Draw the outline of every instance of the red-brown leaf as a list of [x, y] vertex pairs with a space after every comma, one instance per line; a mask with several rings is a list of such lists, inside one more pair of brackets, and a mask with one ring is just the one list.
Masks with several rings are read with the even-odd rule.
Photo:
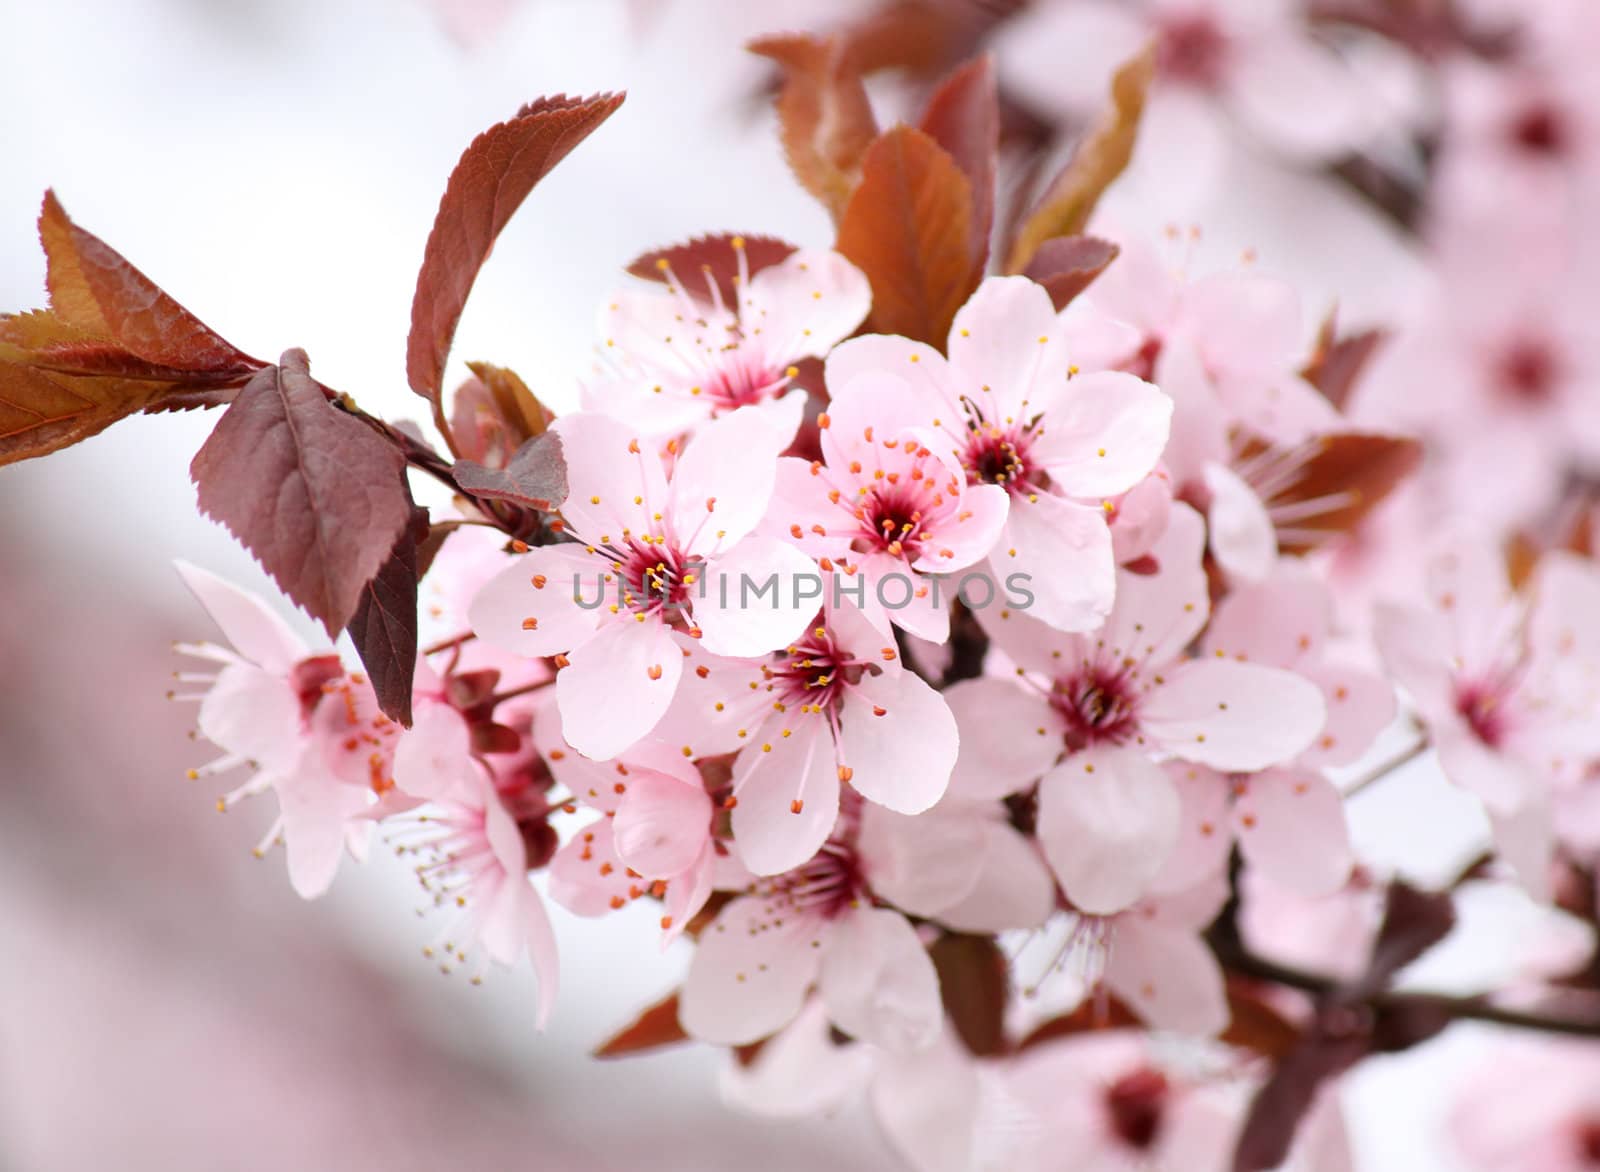
[[1093, 236], [1073, 235], [1051, 238], [1042, 244], [1024, 271], [1024, 275], [1042, 285], [1049, 293], [1056, 310], [1061, 310], [1086, 289], [1119, 255], [1120, 249], [1116, 244]]
[[47, 282], [53, 314], [70, 327], [105, 341], [148, 363], [194, 374], [204, 373], [242, 381], [266, 364], [239, 351], [192, 315], [107, 244], [71, 221], [52, 191], [46, 191], [38, 228], [47, 259]]
[[549, 432], [524, 442], [503, 469], [490, 468], [465, 459], [457, 461], [453, 471], [457, 483], [464, 491], [480, 498], [504, 500], [526, 507], [546, 511], [554, 510], [565, 499], [567, 491], [566, 467], [559, 436], [554, 432]]
[[697, 237], [684, 244], [648, 252], [631, 263], [626, 270], [635, 277], [664, 282], [667, 274], [659, 262], [665, 261], [680, 284], [693, 296], [711, 299], [705, 282], [708, 278], [715, 283], [725, 305], [736, 305], [739, 295], [734, 283], [739, 273], [739, 251], [743, 251], [748, 273], [752, 276], [764, 269], [781, 262], [795, 251], [795, 246], [774, 237], [728, 233]]
[[440, 396], [444, 366], [459, 318], [477, 275], [501, 230], [536, 184], [622, 104], [622, 94], [605, 94], [583, 99], [560, 96], [540, 99], [524, 107], [515, 117], [480, 134], [466, 149], [450, 178], [429, 237], [414, 296], [406, 371], [413, 391], [435, 403]]
[[1319, 349], [1313, 361], [1304, 372], [1305, 376], [1335, 407], [1344, 408], [1363, 374], [1386, 337], [1382, 330], [1371, 329], [1337, 338], [1329, 337]]
[[416, 508], [381, 569], [363, 589], [348, 630], [368, 676], [381, 711], [407, 728], [412, 725], [412, 694], [418, 647], [419, 544], [431, 535], [427, 510]]
[[974, 248], [973, 264], [980, 277], [987, 261], [994, 212], [1000, 129], [1000, 108], [992, 59], [984, 54], [958, 69], [935, 90], [921, 121], [921, 128], [943, 147], [967, 177], [970, 186], [972, 226], [968, 244]]
[[[1280, 453], [1285, 468], [1294, 471], [1266, 502], [1268, 508], [1322, 501], [1326, 506], [1311, 514], [1299, 509], [1292, 525], [1279, 532], [1280, 549], [1286, 554], [1303, 554], [1333, 538], [1353, 532], [1363, 521], [1421, 462], [1421, 445], [1409, 438], [1371, 433], [1348, 432], [1315, 437], [1298, 448]], [[1265, 449], [1245, 447], [1246, 458]]]
[[1269, 1002], [1261, 997], [1256, 987], [1243, 979], [1230, 975], [1227, 981], [1227, 997], [1231, 1021], [1219, 1038], [1228, 1044], [1250, 1050], [1267, 1058], [1282, 1059], [1295, 1048], [1301, 1038], [1301, 1030], [1287, 1019]]
[[800, 184], [826, 206], [836, 221], [841, 218], [860, 179], [864, 159], [879, 131], [855, 61], [844, 40], [795, 34], [761, 38], [750, 43], [750, 50], [781, 65], [785, 76], [775, 104], [786, 157]]
[[1118, 68], [1111, 84], [1111, 102], [1098, 123], [1078, 145], [1068, 163], [1049, 184], [1044, 193], [1018, 230], [1007, 264], [1007, 272], [1022, 273], [1047, 239], [1082, 232], [1105, 189], [1119, 176], [1131, 158], [1148, 89], [1155, 73], [1154, 49], [1148, 49]]
[[646, 1052], [687, 1041], [688, 1037], [679, 1022], [678, 1011], [679, 995], [675, 992], [663, 1000], [644, 1010], [635, 1021], [603, 1043], [593, 1052], [596, 1058], [613, 1058]]
[[400, 451], [366, 424], [333, 406], [310, 375], [304, 352], [291, 349], [276, 366], [259, 371], [224, 414], [190, 466], [202, 511], [223, 524], [252, 552], [289, 598], [320, 620], [331, 637], [337, 634], [356, 612], [363, 590], [391, 554], [413, 510], [403, 480], [405, 461]]
[[992, 937], [947, 933], [933, 943], [929, 951], [939, 978], [941, 995], [947, 1016], [968, 1051], [979, 1057], [1001, 1054], [1006, 1048], [1004, 1021], [1009, 991], [1009, 965]]
[[944, 349], [952, 319], [982, 276], [971, 266], [971, 190], [966, 176], [946, 152], [924, 132], [901, 125], [885, 133], [868, 151], [861, 182], [840, 223], [837, 249], [869, 277], [874, 299], [868, 327], [875, 332], [903, 335]]

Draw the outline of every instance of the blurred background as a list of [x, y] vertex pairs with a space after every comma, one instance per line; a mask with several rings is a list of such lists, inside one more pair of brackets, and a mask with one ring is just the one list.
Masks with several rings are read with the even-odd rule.
[[[655, 952], [648, 924], [558, 917], [564, 987], [550, 1030], [534, 1031], [532, 974], [493, 975], [481, 989], [438, 974], [422, 957], [414, 878], [392, 859], [344, 870], [330, 897], [304, 905], [290, 891], [279, 856], [250, 857], [271, 814], [249, 804], [218, 819], [215, 784], [183, 780], [207, 752], [186, 739], [193, 707], [168, 702], [173, 640], [213, 637], [170, 567], [182, 557], [275, 598], [250, 557], [196, 511], [186, 468], [214, 419], [198, 416], [131, 420], [68, 452], [0, 471], [0, 663], [0, 1170], [385, 1169], [491, 1166], [501, 1169], [876, 1169], [893, 1165], [864, 1108], [805, 1123], [758, 1120], [724, 1107], [716, 1089], [721, 1054], [693, 1047], [621, 1062], [590, 1061], [591, 1048], [672, 987], [686, 956]], [[43, 304], [43, 265], [33, 227], [43, 189], [53, 186], [74, 220], [106, 239], [227, 339], [261, 358], [303, 346], [319, 379], [390, 419], [424, 416], [402, 368], [414, 275], [444, 182], [461, 149], [478, 132], [539, 94], [627, 89], [627, 105], [529, 198], [479, 279], [453, 353], [514, 367], [557, 410], [571, 406], [591, 351], [593, 313], [635, 254], [707, 230], [764, 232], [815, 245], [832, 238], [826, 214], [792, 183], [773, 137], [758, 64], [740, 49], [754, 33], [821, 27], [852, 12], [849, 0], [117, 0], [5, 1], [0, 64], [0, 307]], [[1423, 277], [1405, 236], [1345, 189], [1229, 142], [1218, 189], [1180, 192], [1131, 176], [1106, 213], [1133, 232], [1203, 224], [1199, 250], [1227, 265], [1246, 252], [1305, 291], [1308, 323], [1338, 302], [1345, 323], [1381, 322], [1406, 309]], [[1358, 1168], [1372, 1172], [1449, 1172], [1441, 1091], [1478, 1049], [1480, 1034], [1459, 1028], [1404, 1058], [1372, 1060], [1345, 1088]], [[1437, 879], [1484, 833], [1472, 805], [1422, 766], [1350, 807], [1363, 860]], [[1455, 959], [1501, 964], [1527, 909], [1491, 906]]]

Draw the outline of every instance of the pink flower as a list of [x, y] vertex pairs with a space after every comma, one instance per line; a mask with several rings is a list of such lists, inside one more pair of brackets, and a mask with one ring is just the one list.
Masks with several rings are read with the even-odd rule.
[[1532, 892], [1544, 891], [1551, 832], [1549, 808], [1553, 793], [1577, 785], [1600, 755], [1600, 575], [1593, 565], [1564, 554], [1549, 554], [1541, 561], [1528, 600], [1513, 597], [1499, 553], [1482, 543], [1460, 543], [1432, 560], [1427, 588], [1433, 607], [1385, 604], [1377, 612], [1376, 639], [1387, 666], [1407, 692], [1428, 729], [1445, 776], [1479, 796], [1495, 825], [1497, 842]]
[[795, 1019], [814, 985], [829, 1019], [848, 1035], [891, 1051], [915, 1051], [936, 1041], [943, 1018], [937, 974], [916, 931], [900, 912], [874, 905], [869, 883], [871, 862], [858, 848], [853, 815], [841, 819], [837, 834], [811, 859], [792, 871], [757, 882], [749, 892], [731, 902], [701, 934], [680, 998], [680, 1019], [687, 1032], [704, 1041], [732, 1045], [749, 1043], [775, 1033]]
[[750, 277], [742, 241], [736, 241], [740, 270], [738, 305], [725, 305], [716, 282], [708, 279], [706, 291], [684, 287], [669, 268], [667, 289], [635, 287], [616, 294], [599, 316], [608, 370], [585, 388], [584, 406], [633, 421], [650, 436], [676, 436], [711, 418], [751, 405], [771, 413], [776, 426], [792, 435], [800, 420], [806, 393], [791, 393], [800, 359], [823, 356], [862, 322], [871, 306], [871, 291], [865, 276], [841, 256], [830, 251], [802, 250]]
[[834, 831], [844, 786], [875, 804], [906, 814], [921, 814], [942, 797], [957, 756], [956, 722], [939, 693], [901, 663], [892, 641], [847, 603], [822, 610], [810, 629], [770, 662], [741, 662], [697, 656], [690, 659], [679, 703], [662, 723], [661, 735], [682, 746], [683, 757], [711, 756], [736, 751], [729, 799], [735, 848], [745, 865], [758, 875], [775, 875], [800, 865], [813, 856]]
[[678, 752], [649, 739], [610, 762], [595, 762], [573, 751], [562, 736], [556, 705], [544, 702], [534, 716], [534, 739], [555, 778], [577, 802], [603, 815], [579, 829], [555, 855], [551, 863], [550, 888], [551, 897], [577, 915], [593, 917], [617, 910], [649, 893], [664, 898], [665, 907], [660, 923], [667, 942], [679, 935], [708, 899], [716, 872], [717, 850], [712, 837], [714, 809], [697, 769]]
[[[1135, 489], [1154, 469], [1167, 439], [1172, 405], [1153, 385], [1119, 372], [1078, 373], [1073, 335], [1063, 326], [1044, 289], [1023, 277], [996, 277], [985, 280], [954, 319], [946, 358], [928, 346], [897, 337], [871, 336], [846, 341], [829, 357], [826, 372], [834, 403], [830, 410], [828, 488], [842, 490], [841, 507], [879, 527], [905, 489], [905, 466], [891, 457], [910, 426], [923, 456], [930, 450], [970, 485], [957, 507], [981, 517], [1004, 516], [991, 558], [992, 576], [1027, 574], [1034, 616], [1063, 630], [1090, 630], [1108, 614], [1114, 588], [1114, 555], [1107, 523], [1108, 500]], [[970, 564], [966, 551], [941, 563], [927, 558], [918, 569], [952, 571]], [[845, 549], [823, 541], [815, 550], [839, 558]], [[924, 521], [922, 551], [940, 539]], [[886, 491], [879, 471], [903, 475]], [[847, 458], [854, 473], [854, 480], [837, 476]]]
[[1452, 1115], [1452, 1134], [1458, 1151], [1471, 1168], [1487, 1172], [1588, 1172], [1600, 1159], [1600, 1058], [1591, 1044], [1545, 1039], [1536, 1045], [1525, 1042], [1502, 1045], [1464, 1087]]
[[491, 962], [510, 968], [526, 953], [540, 982], [536, 1023], [543, 1028], [556, 997], [558, 973], [555, 938], [541, 899], [528, 881], [529, 853], [523, 830], [504, 805], [484, 764], [473, 755], [469, 727], [461, 715], [445, 705], [435, 703], [418, 712], [414, 726], [403, 735], [395, 752], [395, 781], [407, 793], [429, 803], [419, 811], [400, 816], [402, 851], [422, 857], [415, 870], [435, 906], [451, 913], [435, 941], [424, 949], [425, 955], [441, 954], [444, 970], [477, 956], [472, 978], [477, 983]]
[[199, 728], [203, 735], [224, 750], [224, 757], [190, 773], [192, 777], [207, 776], [249, 765], [257, 771], [251, 779], [217, 802], [222, 811], [244, 798], [271, 790], [279, 799], [280, 813], [256, 850], [259, 855], [278, 840], [285, 844], [291, 884], [304, 899], [317, 898], [331, 885], [344, 850], [363, 857], [375, 807], [393, 788], [390, 765], [398, 727], [382, 714], [364, 676], [346, 673], [335, 654], [312, 655], [282, 619], [254, 597], [197, 567], [179, 562], [178, 572], [232, 645], [232, 650], [212, 644], [181, 645], [179, 651], [222, 664], [215, 676], [188, 674], [185, 681], [211, 684], [200, 700]]
[[949, 598], [958, 588], [941, 577], [974, 566], [988, 555], [1003, 527], [1008, 497], [999, 486], [970, 484], [964, 469], [936, 438], [918, 429], [928, 415], [908, 382], [888, 373], [852, 380], [845, 389], [830, 375], [835, 392], [821, 426], [822, 463], [786, 458], [779, 462], [777, 485], [767, 526], [819, 559], [825, 572], [842, 571], [853, 588], [852, 598], [885, 630], [890, 622], [910, 633], [940, 644], [949, 636]]
[[1082, 120], [1102, 107], [1113, 70], [1155, 40], [1157, 72], [1141, 128], [1134, 170], [1166, 181], [1159, 192], [1168, 207], [1174, 199], [1208, 196], [1222, 178], [1227, 146], [1223, 121], [1230, 116], [1276, 151], [1298, 160], [1331, 160], [1357, 147], [1380, 127], [1361, 80], [1338, 53], [1310, 34], [1299, 6], [1291, 0], [1044, 0], [1011, 23], [998, 43], [1005, 76], [1025, 100], [1042, 110]]
[[[1007, 1166], [1030, 1171], [1058, 1167], [1061, 1153], [1072, 1152], [1073, 1168], [1101, 1170], [1136, 1167], [1204, 1172], [1221, 1172], [1229, 1166], [1243, 1108], [1241, 1097], [1207, 1085], [1197, 1077], [1162, 1061], [1146, 1037], [1127, 1031], [1110, 1031], [1044, 1044], [1027, 1051], [1010, 1064], [1007, 1073], [1008, 1105], [1030, 1122], [1031, 1141]], [[1022, 1130], [1014, 1119], [1009, 1125], [1012, 1131]]]
[[553, 427], [562, 440], [569, 472], [569, 494], [561, 515], [578, 543], [542, 546], [519, 558], [481, 590], [469, 608], [473, 629], [484, 639], [525, 656], [565, 656], [570, 662], [557, 674], [556, 687], [564, 734], [575, 749], [598, 760], [612, 758], [652, 732], [678, 688], [685, 652], [697, 642], [716, 654], [758, 655], [784, 645], [801, 633], [816, 604], [798, 597], [802, 580], [816, 579], [814, 563], [795, 548], [773, 537], [749, 536], [768, 508], [777, 456], [789, 440], [758, 412], [740, 411], [706, 425], [676, 460], [669, 479], [655, 451], [636, 429], [613, 418], [587, 413], [562, 417]]
[[963, 735], [955, 774], [967, 792], [997, 797], [1027, 790], [1038, 780], [1038, 838], [1067, 897], [1084, 912], [1104, 915], [1128, 907], [1146, 893], [1178, 841], [1182, 810], [1177, 788], [1155, 758], [1168, 756], [1226, 771], [1250, 772], [1291, 759], [1309, 747], [1325, 721], [1324, 703], [1317, 686], [1287, 671], [1223, 658], [1187, 659], [1185, 650], [1206, 623], [1209, 599], [1201, 557], [1204, 526], [1192, 509], [1179, 505], [1153, 555], [1160, 568], [1154, 575], [1119, 574], [1116, 606], [1101, 631], [1086, 636], [1059, 634], [1020, 611], [982, 610], [978, 619], [1019, 670], [1015, 682], [991, 678], [962, 682], [945, 694]]

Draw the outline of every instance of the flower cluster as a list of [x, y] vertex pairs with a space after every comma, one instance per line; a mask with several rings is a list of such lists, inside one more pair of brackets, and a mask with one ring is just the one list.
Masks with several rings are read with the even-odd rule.
[[[362, 666], [303, 643], [271, 608], [197, 567], [179, 569], [224, 640], [178, 647], [216, 669], [179, 674], [217, 758], [191, 775], [250, 772], [218, 805], [271, 793], [279, 809], [258, 851], [283, 844], [294, 890], [314, 899], [379, 836], [410, 863], [439, 925], [424, 951], [447, 971], [532, 962], [541, 1025], [555, 1005], [559, 965], [551, 909], [598, 918], [643, 905], [651, 943], [691, 951], [680, 988], [604, 1048], [622, 1053], [689, 1038], [733, 1049], [727, 1096], [766, 1114], [814, 1113], [864, 1091], [895, 1148], [917, 1169], [1088, 1167], [1335, 1167], [1348, 1158], [1335, 1078], [1369, 1055], [1418, 1046], [1460, 1017], [1577, 1034], [1600, 1034], [1600, 583], [1593, 507], [1600, 396], [1583, 288], [1600, 270], [1566, 250], [1596, 189], [1594, 86], [1584, 84], [1600, 21], [1567, 3], [1407, 29], [1278, 2], [1043, 3], [993, 34], [1020, 98], [978, 57], [936, 85], [916, 122], [880, 131], [849, 36], [767, 38], [788, 161], [837, 222], [832, 247], [721, 233], [644, 255], [599, 313], [593, 368], [554, 413], [511, 371], [478, 363], [451, 401], [441, 381], [457, 316], [504, 216], [622, 99], [540, 99], [469, 146], [442, 204], [414, 303], [408, 370], [445, 450], [315, 381], [301, 352], [264, 364], [218, 338], [47, 198], [40, 226], [51, 268], [51, 309], [0, 321], [1, 404], [20, 407], [0, 460], [53, 451], [137, 410], [229, 405], [192, 467], [202, 502], [333, 637], [348, 631]], [[1278, 153], [1364, 190], [1435, 254], [1437, 284], [1393, 340], [1311, 319], [1297, 290], [1254, 260], [1195, 272], [1192, 232], [1125, 232], [1090, 214], [1119, 171], [1175, 173], [1181, 149], [1234, 122]], [[1345, 800], [1427, 753], [1485, 817], [1482, 853], [1439, 890], [1423, 891], [1360, 855]], [[1492, 997], [1399, 992], [1394, 976], [1448, 935], [1473, 884], [1496, 884], [1560, 923]], [[997, 212], [1005, 112], [1075, 104], [1054, 45], [1092, 47], [1113, 99], [1062, 172]], [[1382, 45], [1421, 72], [1441, 53], [1441, 114], [1395, 124], [1362, 99], [1356, 46]], [[1594, 1096], [1562, 1092], [1529, 1116], [1539, 1144], [1600, 1154]], [[1430, 147], [1408, 201], [1369, 181], [1376, 158], [1415, 131]], [[1486, 1168], [1583, 1166], [1511, 1162], [1505, 1135], [1463, 1127]], [[1523, 202], [1553, 213], [1520, 236], [1481, 230]], [[419, 508], [407, 471], [443, 482], [450, 504]], [[1592, 1071], [1593, 1054], [1550, 1052], [1553, 1070]], [[1479, 241], [1513, 247], [1521, 288]]]

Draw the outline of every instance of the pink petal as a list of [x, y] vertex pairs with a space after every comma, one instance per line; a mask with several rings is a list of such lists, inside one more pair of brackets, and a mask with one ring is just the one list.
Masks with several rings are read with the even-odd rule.
[[701, 427], [678, 459], [672, 472], [669, 510], [676, 536], [690, 555], [708, 558], [737, 544], [764, 517], [772, 497], [777, 460], [794, 437], [775, 425], [771, 415], [742, 407]]
[[919, 816], [903, 815], [874, 804], [862, 808], [857, 847], [874, 894], [910, 914], [931, 918], [966, 897], [979, 878], [972, 861], [982, 856], [986, 846], [985, 821], [964, 804], [953, 807], [944, 806]]
[[476, 635], [497, 647], [528, 658], [567, 653], [589, 641], [602, 618], [611, 618], [608, 607], [616, 601], [617, 583], [603, 581], [604, 563], [586, 555], [575, 545], [541, 546], [513, 559], [480, 589], [469, 605], [468, 619]]
[[1418, 607], [1378, 603], [1373, 612], [1373, 637], [1386, 668], [1417, 704], [1425, 718], [1431, 721], [1453, 713], [1454, 679], [1452, 667], [1457, 654], [1448, 621], [1441, 613]]
[[954, 384], [970, 397], [986, 419], [994, 423], [1013, 418], [1020, 419], [1048, 409], [1065, 386], [1071, 363], [1050, 297], [1041, 286], [1022, 276], [986, 278], [956, 315], [949, 338], [949, 359]]
[[[900, 382], [896, 399], [906, 407], [894, 415], [898, 423], [925, 423], [945, 412], [961, 414], [961, 402], [944, 356], [930, 345], [891, 335], [867, 335], [842, 342], [827, 357], [824, 380], [833, 399], [845, 398], [845, 412], [837, 416], [831, 404], [828, 414], [839, 421], [842, 434], [854, 439], [860, 428], [870, 424], [871, 393], [864, 398], [851, 389], [860, 383], [869, 388], [880, 387], [886, 376]], [[831, 439], [824, 433], [825, 444]]]
[[922, 1049], [936, 1041], [944, 1018], [937, 973], [913, 926], [899, 913], [890, 909], [866, 908], [846, 912], [832, 922], [824, 940], [819, 992], [832, 1021], [849, 1035], [897, 1054]]
[[1205, 635], [1203, 650], [1266, 666], [1288, 668], [1303, 659], [1315, 659], [1322, 654], [1332, 620], [1332, 600], [1327, 585], [1309, 573], [1282, 568], [1267, 580], [1235, 586], [1218, 604]]
[[600, 818], [577, 831], [555, 854], [548, 869], [548, 888], [550, 897], [573, 914], [585, 917], [600, 917], [614, 910], [613, 899], [628, 900], [630, 886], [635, 884], [617, 853], [610, 819]]
[[1169, 670], [1161, 684], [1151, 689], [1140, 707], [1140, 722], [1145, 733], [1163, 747], [1182, 758], [1227, 771], [1247, 771], [1286, 761], [1309, 746], [1324, 726], [1325, 707], [1321, 692], [1313, 683], [1291, 672], [1221, 659], [1186, 662]]
[[1130, 374], [1108, 371], [1078, 375], [1067, 381], [1063, 392], [1042, 418], [1042, 436], [1031, 454], [1048, 470], [1053, 488], [1065, 495], [1086, 498], [1113, 496], [1127, 491], [1154, 469], [1167, 442], [1173, 409], [1171, 400], [1153, 385]]
[[901, 813], [916, 814], [928, 809], [944, 795], [957, 757], [959, 742], [956, 722], [942, 696], [913, 672], [865, 674], [857, 686], [846, 692], [840, 712], [839, 763], [851, 770], [850, 785], [871, 801]]
[[225, 665], [200, 705], [197, 722], [203, 736], [229, 753], [251, 760], [268, 769], [291, 768], [302, 746], [300, 701], [286, 680], [244, 661]]
[[1000, 817], [980, 820], [986, 842], [976, 868], [976, 882], [965, 897], [942, 910], [935, 918], [953, 930], [985, 934], [1011, 930], [1031, 930], [1041, 927], [1056, 907], [1056, 883], [1033, 841], [1020, 834]]
[[1154, 665], [1163, 665], [1180, 656], [1204, 626], [1209, 613], [1209, 593], [1202, 561], [1205, 537], [1204, 524], [1193, 508], [1181, 503], [1173, 506], [1168, 528], [1149, 554], [1160, 567], [1155, 573], [1143, 575], [1120, 571], [1117, 577], [1117, 596], [1113, 612], [1096, 642], [1102, 641], [1119, 658], [1130, 657]]
[[701, 643], [712, 654], [749, 657], [783, 648], [798, 638], [818, 611], [822, 592], [820, 571], [812, 559], [790, 544], [775, 538], [757, 535], [749, 537], [703, 567], [705, 594], [693, 600], [693, 617], [702, 632]]
[[737, 802], [731, 819], [735, 845], [742, 862], [756, 875], [780, 874], [809, 860], [824, 843], [834, 828], [839, 806], [839, 781], [831, 734], [820, 718], [802, 717], [789, 724], [789, 736], [782, 735], [785, 722], [775, 719], [753, 732], [748, 745], [734, 762], [733, 780]]
[[710, 835], [711, 800], [698, 782], [692, 786], [666, 776], [635, 772], [628, 783], [628, 788], [612, 823], [618, 852], [627, 865], [647, 878], [669, 878], [689, 869], [701, 854]]
[[[949, 637], [949, 600], [954, 588], [941, 583], [937, 593], [927, 576], [914, 572], [902, 561], [883, 553], [864, 556], [855, 564], [862, 578], [868, 616], [877, 626], [877, 615], [882, 614], [895, 626], [911, 634], [934, 643], [944, 643]], [[856, 583], [848, 582], [852, 590]]]
[[1356, 147], [1365, 127], [1361, 109], [1362, 81], [1337, 54], [1300, 32], [1286, 30], [1283, 34], [1261, 38], [1235, 59], [1228, 94], [1243, 120], [1275, 149], [1296, 157], [1316, 161], [1334, 159]]
[[1068, 899], [1085, 913], [1100, 915], [1119, 912], [1141, 899], [1165, 864], [1178, 839], [1181, 808], [1174, 786], [1162, 770], [1135, 749], [1098, 748], [1074, 754], [1044, 777], [1040, 784], [1037, 838]]
[[1155, 885], [1162, 894], [1182, 891], [1226, 869], [1233, 842], [1229, 783], [1226, 777], [1206, 767], [1183, 762], [1170, 762], [1164, 767], [1172, 781], [1181, 805], [1179, 837]]
[[535, 1018], [536, 1028], [542, 1030], [546, 1027], [557, 997], [559, 986], [559, 966], [557, 945], [554, 932], [542, 899], [524, 880], [518, 880], [526, 889], [521, 902], [523, 941], [538, 982], [538, 990]]
[[1103, 508], [1073, 502], [1046, 492], [1032, 500], [1021, 496], [1012, 498], [1010, 512], [989, 564], [1000, 597], [1021, 597], [1024, 590], [1033, 597], [1027, 606], [1017, 606], [1030, 617], [1062, 631], [1093, 631], [1110, 614], [1117, 586], [1112, 538]]
[[1137, 913], [1119, 919], [1107, 958], [1104, 979], [1107, 986], [1153, 1028], [1205, 1037], [1215, 1035], [1226, 1027], [1230, 1019], [1220, 966], [1211, 951], [1194, 932], [1174, 928], [1141, 918]]
[[658, 621], [635, 622], [626, 620], [608, 623], [593, 638], [570, 654], [570, 665], [557, 672], [556, 693], [565, 739], [579, 752], [598, 760], [606, 760], [623, 752], [650, 733], [670, 705], [682, 671], [683, 653], [666, 628]]
[[1242, 782], [1233, 809], [1239, 844], [1247, 861], [1283, 885], [1308, 896], [1329, 894], [1343, 886], [1350, 874], [1353, 863], [1342, 796], [1322, 775], [1306, 770], [1266, 770]]
[[1323, 664], [1301, 671], [1322, 689], [1328, 714], [1323, 730], [1312, 746], [1301, 755], [1300, 762], [1307, 767], [1318, 768], [1351, 764], [1359, 758], [1394, 719], [1397, 709], [1397, 700], [1394, 687], [1388, 680], [1374, 673], [1335, 664]]
[[398, 786], [412, 796], [432, 800], [440, 799], [459, 787], [477, 785], [480, 775], [472, 754], [471, 735], [466, 721], [458, 711], [446, 704], [434, 703], [418, 709], [412, 729], [402, 732], [394, 751], [393, 778]]
[[220, 629], [235, 652], [273, 675], [286, 676], [295, 663], [308, 656], [307, 648], [282, 617], [259, 599], [206, 570], [180, 560], [174, 563], [186, 585]]
[[951, 792], [970, 799], [997, 799], [1028, 787], [1054, 765], [1062, 752], [1064, 727], [1060, 717], [1046, 699], [1037, 692], [1010, 681], [991, 678], [980, 678], [957, 682], [944, 693], [944, 699], [955, 718], [959, 734], [959, 752], [950, 783]]
[[560, 437], [568, 475], [568, 495], [560, 510], [572, 532], [589, 543], [605, 544], [621, 540], [624, 529], [637, 534], [653, 532], [653, 515], [667, 508], [668, 494], [665, 478], [656, 447], [635, 428], [613, 417], [592, 412], [579, 412], [561, 416], [551, 427]]
[[1165, 470], [1159, 468], [1114, 502], [1114, 512], [1109, 514], [1115, 559], [1120, 564], [1129, 563], [1149, 553], [1169, 524], [1173, 500], [1172, 484]]
[[1204, 468], [1204, 482], [1212, 497], [1207, 514], [1210, 546], [1219, 564], [1231, 575], [1249, 582], [1261, 580], [1272, 570], [1278, 551], [1276, 531], [1264, 505], [1254, 491], [1235, 473], [1221, 464], [1211, 463]]
[[808, 1001], [792, 1024], [770, 1039], [749, 1061], [731, 1061], [723, 1067], [719, 1082], [725, 1101], [737, 1109], [768, 1118], [807, 1120], [831, 1113], [860, 1099], [875, 1071], [877, 1054], [862, 1046], [839, 1046], [833, 1039], [833, 1028], [820, 1001]]
[[1529, 642], [1534, 654], [1554, 660], [1569, 660], [1590, 668], [1600, 663], [1600, 573], [1592, 561], [1553, 551], [1541, 557], [1534, 586], [1534, 602], [1529, 619]]
[[837, 343], [855, 331], [871, 307], [871, 288], [864, 274], [840, 255], [830, 251], [806, 249], [793, 253], [781, 263], [762, 270], [752, 278], [741, 299], [741, 321], [760, 328], [760, 342], [763, 352], [784, 363], [801, 357], [825, 355]]
[[724, 1045], [741, 1045], [759, 1040], [786, 1026], [798, 1014], [821, 963], [819, 922], [807, 915], [782, 915], [759, 898], [749, 897], [733, 900], [700, 936], [680, 995], [679, 1019], [685, 1030], [699, 1040]]
[[988, 555], [998, 540], [1008, 512], [1009, 498], [1005, 490], [997, 485], [967, 486], [962, 493], [959, 508], [950, 516], [931, 528], [921, 555], [912, 565], [923, 573], [950, 573], [971, 566]]
[[1457, 719], [1435, 722], [1430, 728], [1441, 768], [1451, 782], [1477, 795], [1494, 815], [1513, 816], [1541, 788], [1539, 781], [1525, 765], [1484, 745]]

